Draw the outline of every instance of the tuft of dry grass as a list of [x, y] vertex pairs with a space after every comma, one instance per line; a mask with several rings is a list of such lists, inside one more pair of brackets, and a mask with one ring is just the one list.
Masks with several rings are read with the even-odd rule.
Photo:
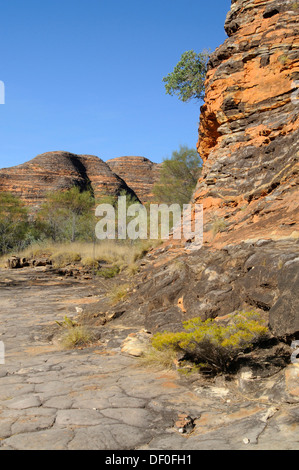
[[125, 284], [121, 285], [114, 285], [107, 294], [112, 305], [113, 305], [123, 300], [127, 297], [129, 291], [130, 285], [128, 284]]
[[83, 325], [77, 322], [66, 316], [65, 316], [63, 321], [55, 321], [64, 331], [60, 338], [60, 343], [63, 349], [73, 349], [77, 347], [83, 347], [88, 345], [94, 338], [90, 331]]
[[216, 216], [215, 216], [212, 222], [211, 227], [212, 233], [214, 238], [218, 233], [225, 231], [227, 227], [227, 223], [224, 218], [220, 218]]
[[62, 337], [61, 344], [64, 349], [73, 349], [77, 347], [81, 347], [86, 346], [92, 341], [93, 337], [92, 334], [83, 326], [77, 325], [75, 326], [67, 329], [67, 330]]
[[150, 346], [139, 359], [141, 365], [145, 367], [149, 367], [161, 370], [170, 370], [174, 368], [175, 361], [177, 357], [177, 353], [171, 349], [158, 350], [151, 346]]

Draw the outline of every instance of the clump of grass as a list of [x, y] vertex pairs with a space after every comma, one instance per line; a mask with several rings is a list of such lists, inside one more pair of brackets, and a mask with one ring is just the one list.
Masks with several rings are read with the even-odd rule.
[[289, 63], [290, 62], [290, 58], [286, 55], [284, 54], [280, 56], [279, 55], [278, 60], [283, 66]]
[[61, 268], [71, 264], [79, 263], [81, 261], [81, 257], [80, 253], [75, 252], [68, 252], [58, 251], [49, 258], [52, 260], [53, 266], [57, 268]]
[[74, 327], [78, 326], [78, 323], [75, 321], [66, 316], [65, 316], [63, 321], [62, 322], [56, 321], [56, 325], [57, 323], [60, 327], [69, 329]]
[[183, 272], [185, 271], [186, 266], [183, 262], [183, 261], [178, 260], [174, 260], [170, 265], [169, 268], [169, 272], [172, 274]]
[[126, 271], [129, 276], [133, 276], [138, 273], [139, 269], [139, 267], [137, 263], [133, 263], [131, 264], [127, 267]]
[[277, 269], [279, 270], [282, 269], [282, 268], [284, 264], [283, 260], [280, 258], [278, 261], [277, 265]]
[[211, 228], [213, 236], [214, 237], [219, 233], [225, 231], [227, 227], [227, 223], [224, 218], [216, 217], [215, 216], [211, 224]]
[[82, 261], [82, 265], [87, 268], [93, 269], [97, 269], [99, 264], [98, 260], [93, 259], [95, 258], [90, 257], [86, 257], [81, 260]]
[[153, 336], [152, 341], [153, 348], [159, 351], [168, 355], [168, 350], [183, 353], [190, 360], [196, 364], [208, 368], [214, 372], [226, 372], [242, 352], [251, 348], [267, 336], [268, 330], [263, 319], [259, 313], [255, 311], [248, 312], [239, 312], [233, 316], [230, 322], [224, 324], [211, 319], [203, 321], [201, 318], [195, 318], [183, 323], [184, 331], [176, 333], [168, 332], [158, 333]]
[[72, 349], [78, 347], [82, 347], [88, 345], [92, 340], [92, 336], [90, 332], [83, 326], [76, 326], [71, 328], [63, 335], [62, 340], [62, 344], [65, 349]]
[[169, 370], [173, 369], [177, 354], [173, 349], [166, 349], [162, 351], [153, 347], [149, 347], [139, 359], [141, 364], [146, 367], [151, 367], [159, 369]]
[[77, 347], [82, 347], [88, 345], [92, 341], [93, 337], [90, 331], [84, 326], [79, 324], [75, 321], [66, 316], [62, 322], [56, 321], [56, 322], [64, 331], [61, 338], [61, 344], [64, 349], [73, 349]]
[[127, 297], [130, 285], [128, 284], [125, 284], [121, 285], [117, 285], [113, 286], [107, 294], [110, 300], [111, 304], [113, 304], [113, 305], [121, 301], [125, 300], [126, 296]]

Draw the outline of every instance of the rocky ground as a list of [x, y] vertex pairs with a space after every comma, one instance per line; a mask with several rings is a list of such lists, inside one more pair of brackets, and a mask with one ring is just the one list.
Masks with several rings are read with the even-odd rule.
[[5, 364], [0, 364], [0, 450], [43, 449], [161, 450], [280, 449], [299, 449], [299, 410], [298, 365], [292, 364], [270, 377], [258, 380], [245, 370], [230, 380], [224, 377], [205, 379], [198, 376], [184, 377], [175, 370], [165, 371], [145, 367], [139, 359], [124, 352], [122, 346], [126, 337], [141, 328], [109, 323], [100, 328], [100, 339], [84, 349], [63, 350], [55, 339], [58, 326], [55, 322], [66, 315], [71, 318], [76, 317], [78, 308], [86, 309], [100, 300], [106, 290], [101, 282], [59, 277], [46, 267], [0, 271], [1, 308], [0, 313], [0, 339], [5, 345]]

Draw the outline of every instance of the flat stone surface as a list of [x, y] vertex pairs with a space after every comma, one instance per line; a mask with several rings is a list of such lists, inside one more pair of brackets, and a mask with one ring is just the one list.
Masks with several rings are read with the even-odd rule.
[[27, 395], [25, 396], [17, 397], [12, 399], [5, 402], [5, 406], [9, 408], [20, 410], [28, 408], [37, 407], [41, 406], [41, 402], [38, 396], [31, 395]]
[[[134, 357], [121, 353], [120, 347], [110, 350], [100, 342], [84, 349], [62, 350], [49, 336], [56, 320], [75, 314], [76, 301], [99, 293], [99, 287], [82, 282], [61, 280], [50, 274], [23, 269], [9, 274], [11, 286], [1, 282], [8, 273], [0, 270], [0, 296], [1, 302], [0, 319], [1, 333], [0, 340], [5, 342], [5, 364], [0, 366], [0, 449], [35, 450], [120, 450], [263, 449], [299, 449], [299, 405], [295, 395], [297, 367], [292, 369], [285, 376], [275, 378], [281, 384], [285, 379], [293, 395], [294, 403], [276, 403], [269, 390], [266, 400], [249, 396], [236, 388], [237, 382], [216, 381], [212, 382], [194, 377], [192, 381], [186, 379], [175, 371], [168, 371], [146, 368]], [[192, 416], [195, 426], [191, 433], [180, 433], [175, 424], [182, 413]], [[125, 339], [128, 333], [119, 329], [114, 333]]]

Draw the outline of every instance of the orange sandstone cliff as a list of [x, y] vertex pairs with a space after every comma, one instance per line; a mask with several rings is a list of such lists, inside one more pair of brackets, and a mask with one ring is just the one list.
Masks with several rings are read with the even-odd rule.
[[195, 201], [204, 205], [206, 228], [205, 240], [215, 245], [239, 242], [245, 239], [267, 237], [278, 239], [282, 237], [299, 235], [298, 159], [299, 151], [299, 3], [292, 0], [234, 0], [225, 22], [225, 29], [229, 37], [211, 56], [207, 78], [205, 102], [201, 109], [198, 150], [204, 162], [203, 172], [194, 196]]

